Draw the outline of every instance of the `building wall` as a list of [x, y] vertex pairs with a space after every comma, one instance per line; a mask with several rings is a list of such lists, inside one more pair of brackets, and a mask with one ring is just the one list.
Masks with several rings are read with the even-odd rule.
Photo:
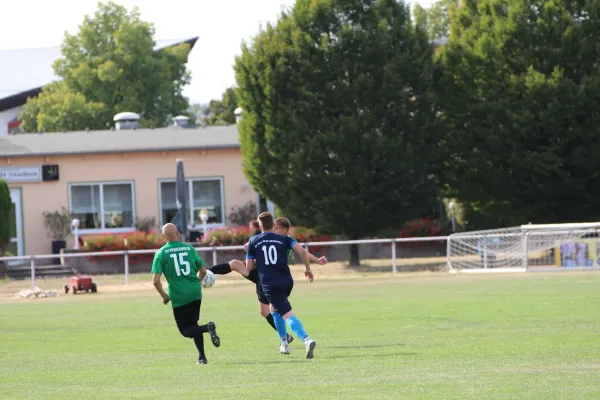
[[23, 106], [18, 107], [3, 111], [0, 111], [0, 136], [8, 135], [8, 124], [13, 120], [18, 117], [19, 113], [23, 110]]
[[[239, 150], [211, 150], [209, 151], [194, 151], [97, 155], [81, 155], [48, 157], [6, 158], [0, 159], [0, 166], [34, 166], [46, 164], [57, 164], [59, 168], [59, 182], [9, 183], [10, 188], [21, 188], [22, 194], [25, 252], [26, 255], [51, 253], [51, 246], [43, 224], [42, 211], [56, 211], [63, 206], [69, 208], [69, 184], [114, 181], [134, 181], [136, 215], [140, 217], [155, 217], [159, 222], [159, 200], [158, 183], [160, 179], [175, 179], [176, 159], [183, 159], [186, 178], [223, 177], [224, 207], [226, 217], [233, 206], [256, 201], [256, 193], [249, 187], [242, 171], [242, 158]], [[73, 237], [69, 237], [67, 247], [73, 247]]]

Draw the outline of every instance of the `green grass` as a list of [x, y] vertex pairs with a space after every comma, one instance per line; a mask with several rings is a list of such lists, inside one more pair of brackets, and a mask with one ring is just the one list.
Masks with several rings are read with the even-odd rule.
[[169, 308], [162, 305], [157, 294], [145, 291], [122, 297], [108, 293], [89, 294], [0, 304], [0, 399], [100, 398], [105, 399], [203, 398], [212, 399], [596, 399], [600, 398], [600, 274], [543, 274], [533, 273], [507, 276], [407, 276], [318, 281], [314, 283], [296, 282], [292, 303], [307, 330], [317, 341], [316, 360], [305, 360], [301, 343], [294, 341], [291, 356], [279, 355], [276, 334], [258, 314], [252, 285], [245, 282], [206, 289], [201, 321], [215, 320], [223, 345], [216, 350], [206, 338], [209, 365], [198, 366], [193, 341], [179, 337]]

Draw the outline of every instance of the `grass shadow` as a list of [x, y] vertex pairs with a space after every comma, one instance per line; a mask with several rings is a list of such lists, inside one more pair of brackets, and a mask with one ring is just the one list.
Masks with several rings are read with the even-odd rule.
[[[444, 269], [446, 264], [438, 262], [433, 263], [405, 264], [397, 264], [397, 272], [418, 272], [423, 271], [438, 272]], [[384, 273], [391, 272], [392, 268], [392, 265], [386, 266], [373, 266], [366, 263], [362, 264], [359, 266], [350, 266], [346, 262], [346, 269], [362, 273]]]
[[406, 344], [402, 343], [389, 343], [391, 344], [387, 344], [365, 345], [358, 345], [354, 344], [342, 345], [330, 346], [326, 346], [327, 349], [352, 349], [357, 348], [355, 349], [368, 348], [383, 348], [394, 347], [403, 346]]
[[308, 362], [304, 359], [284, 359], [286, 360], [276, 361], [253, 361], [231, 362], [225, 363], [223, 364], [238, 365], [269, 365], [278, 364], [297, 363], [301, 363]]
[[359, 355], [361, 356], [353, 355], [340, 355], [324, 356], [319, 358], [326, 360], [329, 359], [347, 359], [360, 357], [363, 358], [369, 358], [373, 357], [378, 358], [382, 358], [398, 356], [415, 356], [419, 354], [415, 352], [397, 352], [395, 353], [377, 354]]

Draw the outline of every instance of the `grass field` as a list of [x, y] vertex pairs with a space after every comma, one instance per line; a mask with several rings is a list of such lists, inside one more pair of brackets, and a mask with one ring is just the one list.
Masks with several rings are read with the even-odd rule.
[[[253, 285], [238, 279], [223, 279], [206, 291], [201, 321], [215, 320], [223, 345], [215, 349], [206, 338], [209, 365], [197, 365], [193, 342], [178, 335], [169, 306], [163, 306], [153, 288], [136, 277], [128, 288], [116, 285], [122, 278], [99, 277], [99, 293], [31, 300], [15, 300], [8, 295], [29, 282], [0, 282], [0, 399], [42, 399], [65, 398], [106, 399], [202, 398], [209, 399], [572, 399], [600, 399], [600, 273], [540, 273], [501, 275], [452, 275], [431, 273], [366, 276], [329, 276], [310, 284], [298, 280], [291, 301], [309, 333], [318, 343], [315, 360], [305, 360], [303, 346], [295, 340], [290, 356], [279, 355], [276, 334], [258, 314]], [[39, 282], [44, 289], [59, 288], [61, 281]]]

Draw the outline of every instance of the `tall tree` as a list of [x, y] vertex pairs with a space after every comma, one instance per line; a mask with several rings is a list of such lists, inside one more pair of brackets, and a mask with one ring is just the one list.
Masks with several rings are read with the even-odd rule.
[[[437, 137], [432, 100], [432, 49], [424, 33], [414, 28], [407, 5], [394, 0], [298, 0], [292, 10], [282, 14], [275, 26], [268, 25], [249, 45], [244, 45], [235, 65], [238, 88], [238, 100], [245, 113], [239, 127], [246, 176], [255, 188], [274, 202], [293, 222], [315, 227], [322, 231], [355, 239], [374, 234], [385, 227], [399, 226], [407, 220], [429, 210], [436, 194], [430, 169], [437, 152]], [[357, 246], [351, 248], [351, 266], [358, 263]]]
[[46, 132], [77, 129], [104, 129], [112, 123], [112, 116], [123, 111], [133, 111], [141, 114], [141, 125], [151, 127], [164, 126], [172, 115], [184, 114], [189, 105], [182, 94], [183, 87], [189, 83], [190, 77], [185, 65], [190, 48], [187, 43], [155, 52], [153, 39], [155, 31], [153, 25], [142, 20], [138, 9], [128, 12], [126, 8], [113, 2], [99, 5], [93, 17], [86, 16], [76, 35], [65, 34], [65, 39], [61, 47], [62, 56], [53, 66], [55, 72], [63, 81], [44, 88], [40, 97], [28, 100], [21, 115], [24, 130]]
[[429, 8], [425, 9], [418, 4], [414, 4], [413, 12], [416, 23], [421, 26], [426, 30], [431, 40], [439, 40], [448, 38], [450, 35], [450, 21], [451, 15], [457, 8], [459, 4], [460, 0], [438, 0], [432, 4]]
[[443, 147], [448, 150], [447, 165], [440, 171], [452, 195], [461, 199], [485, 217], [490, 224], [514, 225], [531, 222], [569, 222], [594, 219], [600, 217], [596, 204], [600, 201], [600, 73], [597, 67], [600, 51], [597, 42], [600, 37], [600, 1], [489, 0], [481, 2], [471, 0], [466, 2], [452, 23], [452, 33], [449, 44], [440, 54], [440, 101], [447, 139]]
[[231, 125], [236, 123], [235, 115], [235, 111], [238, 106], [237, 97], [234, 88], [230, 86], [223, 94], [221, 100], [211, 100], [209, 104], [209, 113], [201, 120], [208, 125]]
[[203, 104], [195, 103], [190, 105], [188, 112], [191, 116], [193, 116], [196, 123], [199, 123], [210, 114], [210, 109], [208, 105], [209, 104]]

